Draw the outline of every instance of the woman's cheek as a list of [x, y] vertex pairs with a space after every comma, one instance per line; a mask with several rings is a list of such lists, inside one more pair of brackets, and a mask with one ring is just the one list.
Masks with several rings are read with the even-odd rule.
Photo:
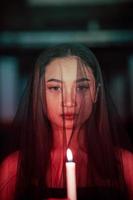
[[47, 105], [48, 115], [49, 119], [53, 121], [53, 119], [56, 120], [58, 115], [59, 115], [59, 109], [60, 111], [59, 103], [59, 99], [57, 99], [51, 95], [47, 96], [46, 100], [47, 98]]
[[82, 122], [85, 122], [88, 118], [89, 120], [90, 115], [91, 115], [93, 107], [93, 103], [91, 99], [89, 98], [85, 98], [84, 105], [83, 103], [83, 108], [81, 112], [81, 116]]

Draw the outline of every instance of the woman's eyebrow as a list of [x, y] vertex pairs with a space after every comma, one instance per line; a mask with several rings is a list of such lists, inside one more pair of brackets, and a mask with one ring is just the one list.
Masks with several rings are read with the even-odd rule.
[[47, 82], [54, 82], [52, 81], [57, 82], [63, 83], [62, 82], [62, 80], [52, 78], [52, 79], [47, 80]]
[[81, 79], [77, 79], [76, 82], [80, 82], [87, 81], [91, 81], [87, 78], [79, 78]]

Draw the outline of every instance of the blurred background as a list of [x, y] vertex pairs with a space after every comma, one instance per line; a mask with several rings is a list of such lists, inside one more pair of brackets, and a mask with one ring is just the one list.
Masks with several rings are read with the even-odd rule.
[[133, 143], [132, 131], [133, 131], [132, 121], [133, 117], [133, 94], [132, 90], [133, 84], [133, 0], [18, 0], [14, 0], [10, 1], [6, 0], [1, 0], [0, 13], [1, 13], [0, 22], [0, 138], [0, 147], [1, 151], [0, 155], [0, 159], [10, 151], [8, 143], [12, 143], [13, 139], [15, 135], [11, 127], [11, 123], [15, 115], [18, 104], [20, 100], [28, 77], [32, 69], [37, 57], [41, 51], [51, 45], [66, 42], [81, 42], [89, 46], [99, 60], [102, 70], [106, 78], [106, 82], [109, 88], [119, 113]]

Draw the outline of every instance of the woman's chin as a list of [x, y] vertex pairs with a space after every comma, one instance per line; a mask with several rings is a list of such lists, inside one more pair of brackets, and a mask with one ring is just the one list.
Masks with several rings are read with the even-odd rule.
[[74, 129], [74, 125], [75, 126], [73, 121], [71, 120], [66, 120], [64, 126], [65, 129]]
[[58, 128], [65, 129], [74, 129], [74, 125], [73, 121], [67, 120], [63, 123], [58, 124]]

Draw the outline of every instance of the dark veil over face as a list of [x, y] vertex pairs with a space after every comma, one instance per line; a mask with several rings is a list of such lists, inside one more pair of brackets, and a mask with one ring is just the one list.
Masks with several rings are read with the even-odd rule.
[[[131, 146], [127, 136], [122, 128], [116, 111], [104, 83], [98, 61], [92, 52], [86, 47], [79, 44], [61, 44], [49, 49], [40, 55], [35, 65], [34, 71], [29, 81], [15, 120], [20, 137], [20, 153], [17, 180], [16, 198], [20, 199], [24, 195], [31, 195], [33, 199], [41, 199], [43, 190], [45, 194], [49, 187], [66, 187], [65, 178], [65, 156], [67, 148], [72, 148], [74, 155], [74, 159], [77, 165], [77, 187], [96, 187], [115, 188], [126, 194], [126, 188], [122, 169], [121, 154], [121, 149], [130, 148]], [[56, 170], [53, 172], [49, 170], [52, 164], [51, 155], [55, 146], [55, 140], [58, 141], [58, 137], [62, 137], [60, 151], [58, 152], [59, 158], [59, 162], [62, 162], [62, 168], [60, 173], [55, 176]], [[58, 185], [52, 183], [53, 175]], [[83, 180], [81, 177], [80, 170], [82, 171]], [[59, 131], [59, 136], [55, 134]]]

